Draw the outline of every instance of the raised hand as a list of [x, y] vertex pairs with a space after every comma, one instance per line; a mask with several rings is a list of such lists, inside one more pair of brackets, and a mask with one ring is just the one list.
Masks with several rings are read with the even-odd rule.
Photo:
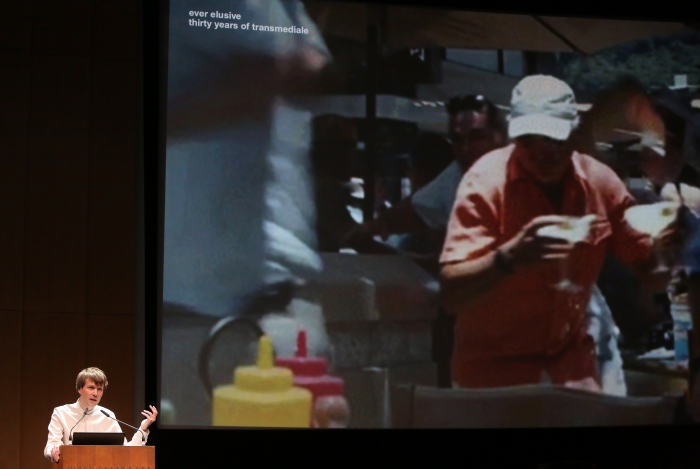
[[157, 408], [149, 404], [150, 410], [145, 410], [140, 413], [146, 417], [141, 423], [139, 428], [143, 431], [147, 431], [148, 427], [154, 422], [155, 422], [158, 414]]

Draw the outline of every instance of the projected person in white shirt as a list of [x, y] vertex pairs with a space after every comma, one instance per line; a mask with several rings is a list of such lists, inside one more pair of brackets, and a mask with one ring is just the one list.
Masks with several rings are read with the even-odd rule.
[[[80, 371], [76, 381], [76, 389], [80, 397], [76, 403], [61, 406], [54, 409], [48, 428], [48, 438], [44, 453], [45, 457], [53, 462], [58, 462], [60, 458], [60, 446], [72, 444], [72, 437], [75, 432], [122, 432], [121, 428], [115, 419], [112, 411], [98, 405], [108, 384], [107, 378], [103, 371], [98, 368], [92, 367]], [[149, 433], [148, 428], [156, 419], [159, 411], [153, 406], [149, 406], [150, 410], [141, 411], [145, 418], [129, 442], [124, 438], [124, 445], [135, 446], [145, 445]], [[103, 411], [111, 417], [106, 416]]]

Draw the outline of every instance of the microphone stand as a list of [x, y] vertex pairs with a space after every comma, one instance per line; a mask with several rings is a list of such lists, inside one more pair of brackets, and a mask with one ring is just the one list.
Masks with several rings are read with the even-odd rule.
[[69, 435], [69, 441], [72, 441], [72, 432], [73, 430], [82, 419], [86, 416], [88, 412], [88, 408], [86, 408], [82, 416], [71, 429]]
[[104, 410], [99, 410], [106, 416], [120, 423], [125, 425], [138, 431], [142, 434], [142, 442], [146, 441], [145, 435], [141, 429], [133, 426], [127, 423], [117, 419], [114, 417], [110, 415]]

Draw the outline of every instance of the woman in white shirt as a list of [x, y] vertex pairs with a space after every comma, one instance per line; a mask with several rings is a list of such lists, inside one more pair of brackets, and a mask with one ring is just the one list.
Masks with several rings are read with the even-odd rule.
[[[107, 378], [103, 371], [95, 367], [91, 367], [81, 371], [77, 376], [76, 389], [80, 397], [76, 403], [63, 405], [54, 409], [48, 429], [48, 439], [44, 452], [45, 457], [53, 462], [58, 462], [60, 455], [60, 446], [72, 444], [72, 437], [74, 432], [118, 432], [122, 431], [114, 416], [113, 412], [98, 405], [108, 384]], [[135, 433], [130, 441], [124, 440], [124, 445], [137, 446], [145, 445], [149, 433], [148, 428], [156, 419], [158, 412], [154, 406], [149, 406], [151, 410], [145, 410], [141, 412], [146, 418], [141, 422], [139, 430]], [[101, 411], [107, 412], [111, 418], [106, 415]]]

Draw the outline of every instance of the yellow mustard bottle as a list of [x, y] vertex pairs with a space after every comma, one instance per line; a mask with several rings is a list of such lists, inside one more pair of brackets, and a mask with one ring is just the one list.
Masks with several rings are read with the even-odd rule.
[[273, 352], [271, 340], [267, 335], [260, 338], [256, 366], [245, 366], [237, 367], [234, 373], [234, 385], [219, 386], [213, 392], [213, 426], [278, 427], [310, 427], [312, 395], [308, 390], [293, 386], [293, 375], [291, 369], [273, 366]]

